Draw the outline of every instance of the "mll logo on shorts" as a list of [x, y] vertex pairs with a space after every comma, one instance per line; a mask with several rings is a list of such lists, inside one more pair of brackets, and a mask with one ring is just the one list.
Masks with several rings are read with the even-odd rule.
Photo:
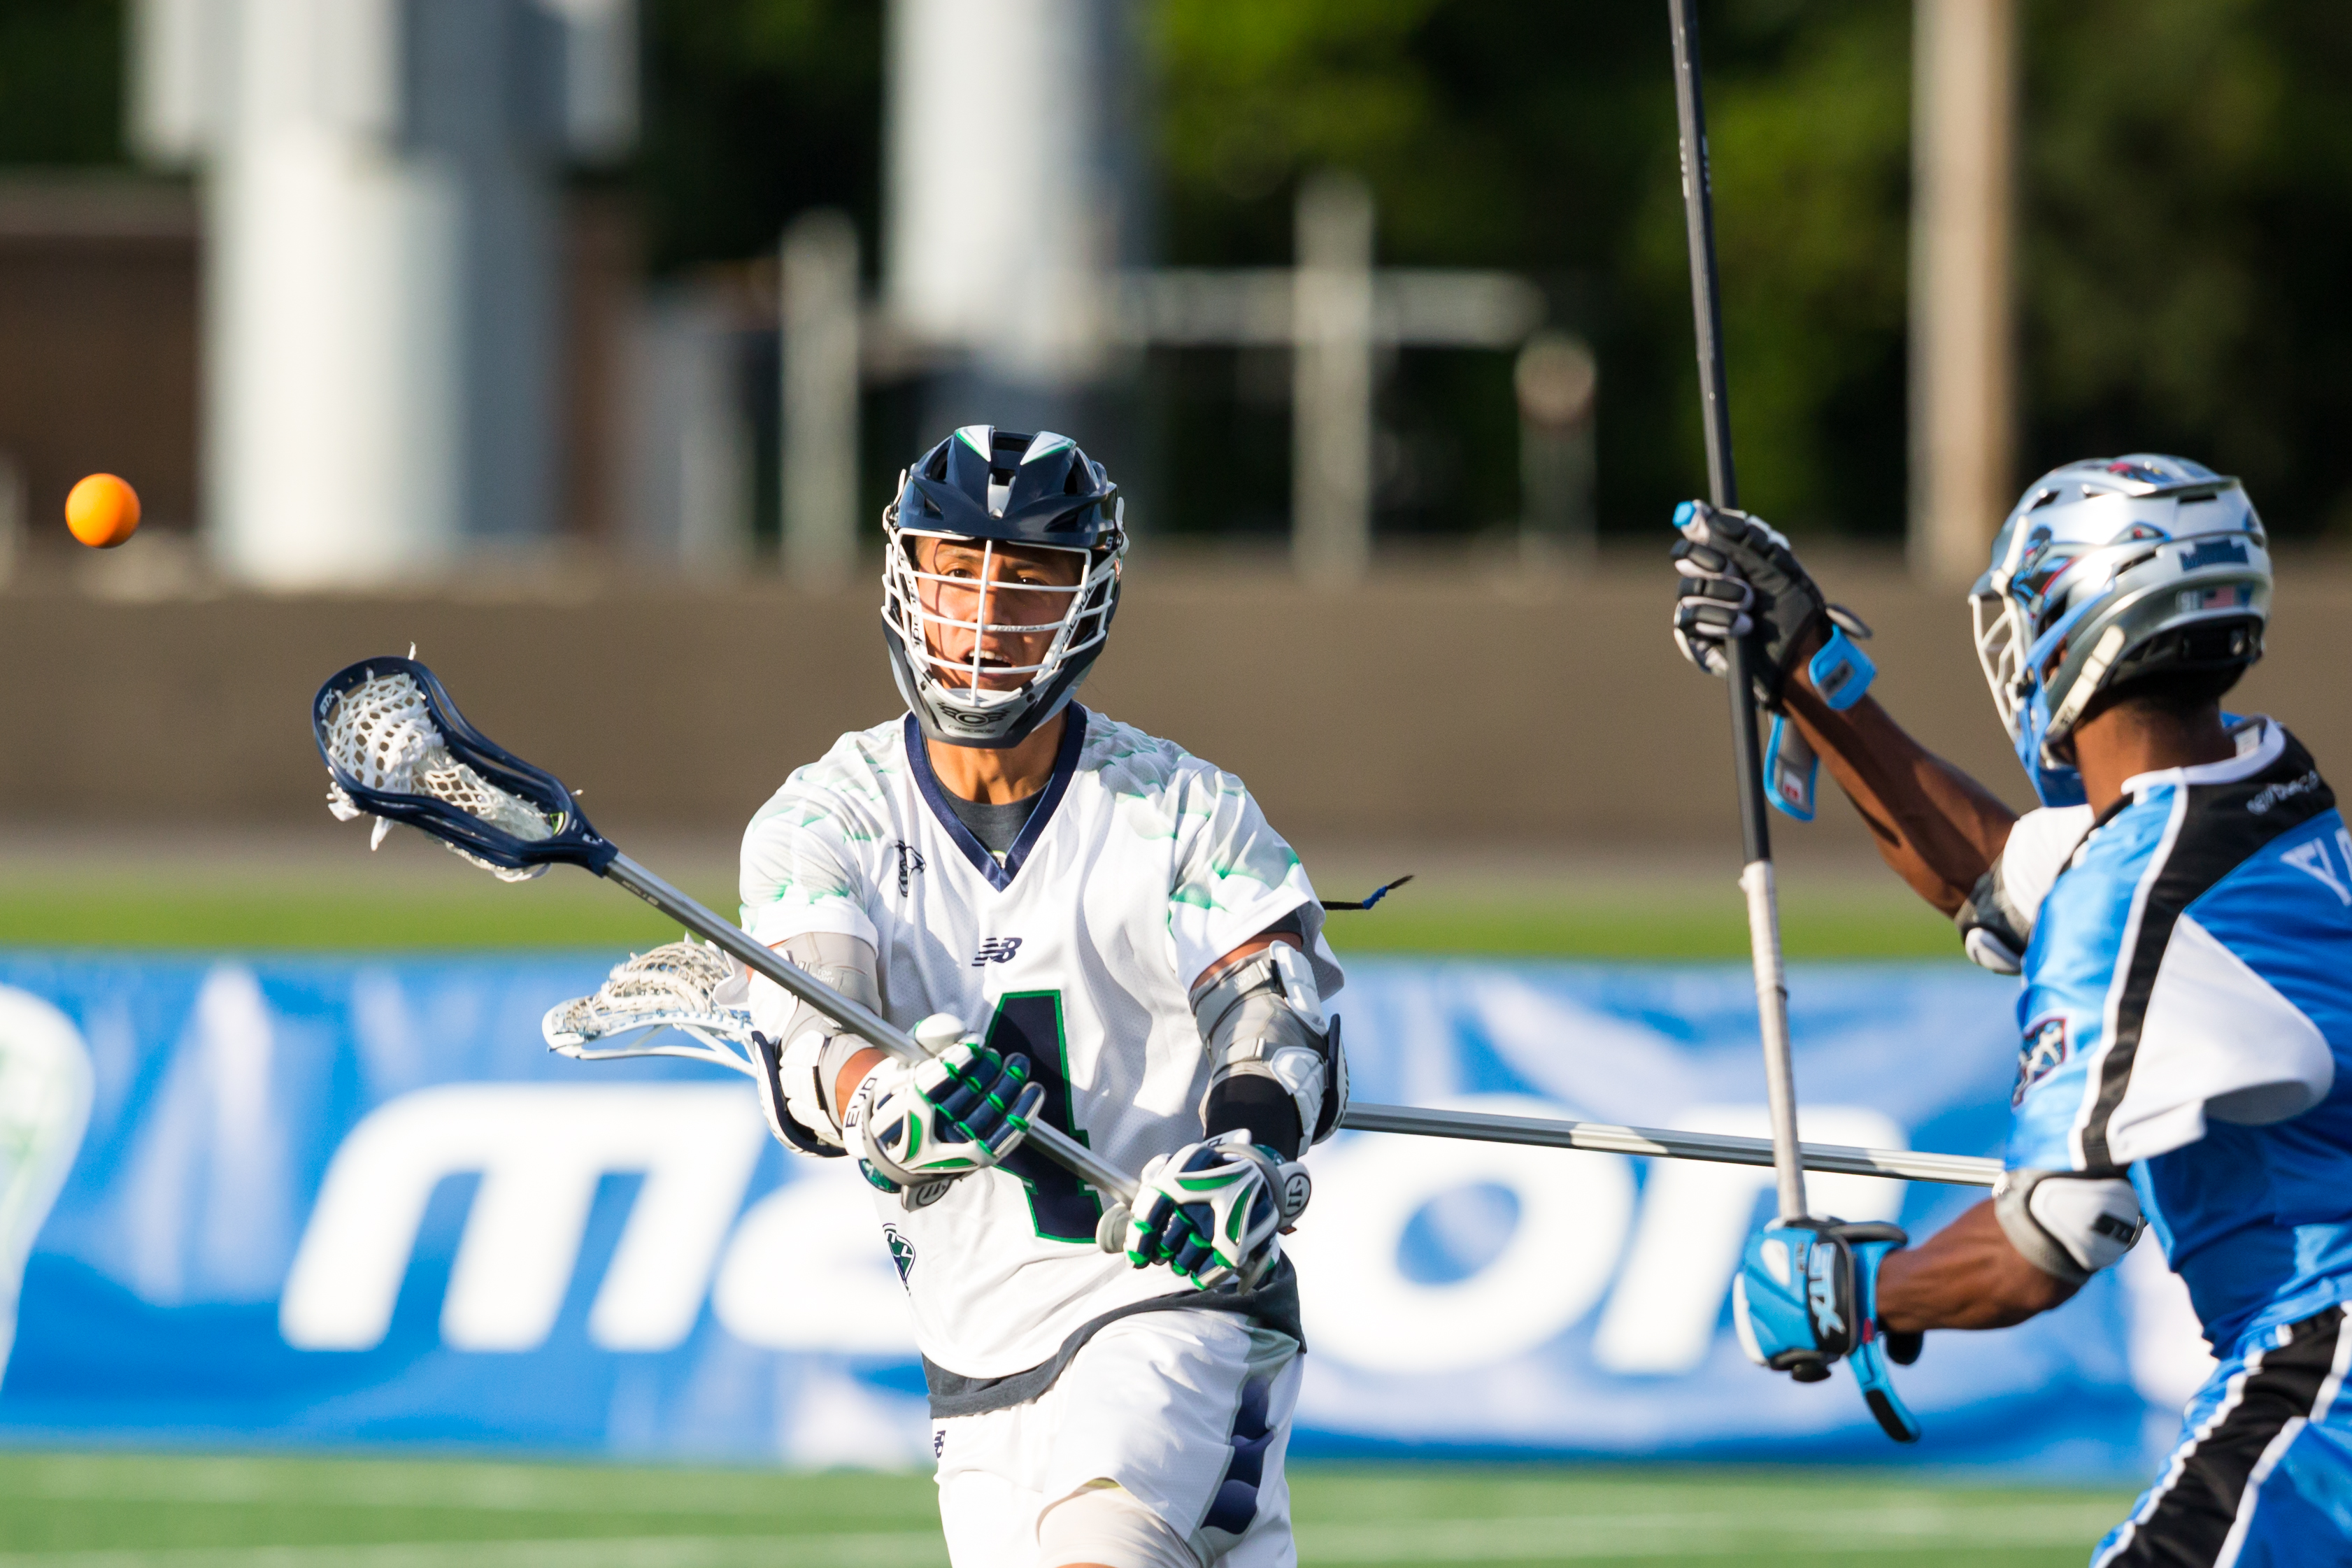
[[2025, 1043], [2020, 1050], [2017, 1077], [2011, 1098], [2012, 1108], [2020, 1107], [2032, 1087], [2064, 1063], [2069, 1054], [2069, 1026], [2064, 1015], [2053, 1015], [2034, 1021], [2026, 1027]]

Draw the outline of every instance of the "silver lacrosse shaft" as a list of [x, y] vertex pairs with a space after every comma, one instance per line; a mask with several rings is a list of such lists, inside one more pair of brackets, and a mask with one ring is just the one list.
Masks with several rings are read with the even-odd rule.
[[[1799, 1157], [1799, 1135], [1787, 994], [1778, 921], [1774, 864], [1768, 855], [1748, 861], [1739, 879], [1747, 904], [1772, 1146], [1779, 1152], [1774, 1160], [1778, 1210], [1782, 1221], [1804, 1218], [1809, 1212], [1803, 1180], [1804, 1163]], [[1735, 663], [1735, 674], [1746, 679]]]
[[[1802, 1166], [1798, 1157], [1794, 1084], [1767, 814], [1748, 662], [1757, 653], [1747, 638], [1727, 637], [1724, 644], [1732, 725], [1733, 760], [1744, 850], [1740, 885], [1746, 896], [1775, 1161], [1779, 1217], [1785, 1222], [1801, 1220], [1808, 1213]], [[1694, 0], [1668, 0], [1676, 88], [1680, 158], [1693, 300], [1695, 336], [1711, 501], [1719, 510], [1739, 507], [1729, 423], [1707, 144]]]
[[[1593, 1122], [1354, 1102], [1339, 1122], [1347, 1130], [1580, 1150], [1756, 1166], [1775, 1166], [1775, 1142], [1769, 1139], [1681, 1131]], [[1995, 1159], [1828, 1144], [1794, 1144], [1804, 1169], [1821, 1172], [1990, 1187], [2000, 1176], [2002, 1163]]]
[[[786, 961], [734, 924], [623, 854], [618, 854], [599, 874], [633, 893], [872, 1045], [910, 1064], [928, 1060], [929, 1056], [908, 1034]], [[1069, 1136], [1041, 1121], [1031, 1121], [1024, 1142], [1097, 1190], [1132, 1206], [1137, 1190], [1132, 1180]]]

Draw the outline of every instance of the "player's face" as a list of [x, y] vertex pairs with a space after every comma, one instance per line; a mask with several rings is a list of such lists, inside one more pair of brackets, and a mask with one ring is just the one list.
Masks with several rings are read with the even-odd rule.
[[921, 537], [914, 541], [923, 603], [929, 652], [954, 669], [940, 674], [974, 689], [1014, 689], [1024, 684], [1049, 650], [1084, 572], [1085, 557], [1080, 552]]

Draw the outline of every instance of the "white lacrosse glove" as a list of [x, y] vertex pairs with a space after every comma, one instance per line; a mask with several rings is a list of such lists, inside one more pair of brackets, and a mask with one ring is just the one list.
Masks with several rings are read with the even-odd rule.
[[[867, 1181], [879, 1191], [897, 1194], [909, 1210], [937, 1200], [955, 1178], [995, 1165], [1020, 1145], [1045, 1098], [1045, 1088], [1030, 1080], [1031, 1064], [1023, 1053], [1002, 1054], [968, 1038], [916, 1065], [886, 1059], [861, 1080], [842, 1119], [845, 1139]], [[918, 1027], [918, 1038], [929, 1033], [935, 1018]]]
[[1280, 1235], [1305, 1209], [1312, 1187], [1304, 1167], [1251, 1142], [1246, 1130], [1236, 1130], [1155, 1158], [1142, 1169], [1129, 1225], [1127, 1249], [1131, 1265], [1139, 1268], [1160, 1262], [1203, 1290], [1237, 1278], [1244, 1289], [1255, 1289], [1281, 1260]]

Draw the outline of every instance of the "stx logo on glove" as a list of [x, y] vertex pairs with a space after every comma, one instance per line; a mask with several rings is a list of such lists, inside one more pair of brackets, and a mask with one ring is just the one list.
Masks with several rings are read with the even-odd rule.
[[1835, 1271], [1841, 1259], [1832, 1248], [1817, 1245], [1810, 1249], [1808, 1274], [1808, 1302], [1817, 1340], [1825, 1346], [1843, 1340], [1847, 1328], [1838, 1310], [1839, 1283]]

